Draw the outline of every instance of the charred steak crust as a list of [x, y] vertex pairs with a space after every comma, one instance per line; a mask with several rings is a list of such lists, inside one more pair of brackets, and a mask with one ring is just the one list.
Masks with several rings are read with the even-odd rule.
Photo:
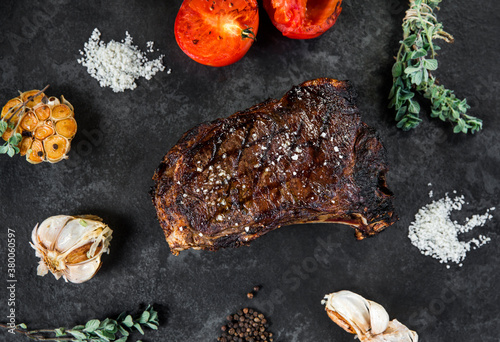
[[280, 100], [271, 99], [225, 118], [201, 124], [189, 130], [165, 156], [153, 177], [154, 183], [151, 193], [160, 223], [172, 252], [176, 254], [188, 248], [212, 250], [243, 245], [281, 226], [309, 222], [337, 222], [354, 226], [358, 240], [373, 235], [396, 221], [391, 194], [386, 185], [386, 173], [388, 169], [385, 150], [375, 130], [361, 122], [358, 110], [354, 103], [355, 94], [349, 82], [325, 78], [320, 78], [294, 87]]

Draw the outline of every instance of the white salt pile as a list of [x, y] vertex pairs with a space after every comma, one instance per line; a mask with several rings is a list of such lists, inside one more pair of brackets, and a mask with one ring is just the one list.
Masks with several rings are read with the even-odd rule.
[[[83, 57], [77, 60], [80, 64], [86, 67], [89, 74], [98, 81], [101, 87], [110, 87], [115, 92], [122, 92], [127, 89], [134, 89], [138, 86], [134, 81], [140, 77], [150, 80], [156, 73], [165, 69], [162, 63], [163, 54], [156, 59], [149, 61], [145, 53], [141, 51], [138, 47], [132, 44], [133, 40], [129, 33], [126, 31], [126, 38], [120, 42], [112, 40], [106, 44], [100, 40], [101, 32], [95, 28], [88, 42], [84, 44], [84, 50], [79, 52]], [[147, 42], [147, 52], [153, 52], [153, 42]]]
[[453, 210], [460, 211], [465, 201], [463, 196], [457, 197], [450, 199], [446, 194], [445, 198], [440, 199], [429, 204], [421, 208], [415, 216], [415, 221], [410, 224], [408, 237], [409, 237], [413, 245], [420, 249], [422, 254], [438, 259], [442, 263], [454, 262], [462, 266], [461, 262], [465, 259], [466, 253], [472, 249], [476, 249], [489, 242], [491, 238], [481, 235], [468, 241], [459, 241], [459, 235], [470, 231], [476, 227], [484, 226], [485, 223], [493, 217], [489, 212], [495, 210], [494, 206], [481, 215], [475, 215], [465, 220], [465, 224], [461, 225], [456, 221], [451, 220], [450, 215]]

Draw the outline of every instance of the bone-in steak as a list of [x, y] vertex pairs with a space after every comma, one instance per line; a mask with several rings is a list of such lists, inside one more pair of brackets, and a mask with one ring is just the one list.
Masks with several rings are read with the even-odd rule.
[[354, 226], [358, 240], [375, 234], [396, 221], [396, 216], [393, 211], [392, 194], [386, 186], [386, 173], [388, 169], [384, 147], [373, 129], [361, 122], [358, 110], [354, 103], [354, 92], [348, 82], [324, 78], [310, 81], [294, 87], [280, 100], [271, 99], [226, 118], [199, 125], [188, 131], [166, 155], [154, 175], [153, 200], [159, 220], [173, 254], [188, 248], [214, 250], [225, 247], [235, 247], [248, 244], [253, 240], [281, 226], [309, 222], [334, 222]]

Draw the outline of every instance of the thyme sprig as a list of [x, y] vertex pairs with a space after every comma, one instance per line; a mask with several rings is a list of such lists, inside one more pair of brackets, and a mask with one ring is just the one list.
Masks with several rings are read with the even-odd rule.
[[422, 121], [419, 117], [420, 106], [415, 97], [417, 92], [431, 101], [431, 117], [450, 122], [454, 127], [453, 132], [473, 133], [482, 129], [482, 120], [467, 114], [467, 110], [470, 108], [465, 99], [461, 100], [456, 97], [453, 91], [442, 86], [432, 74], [438, 67], [437, 55], [436, 51], [440, 50], [439, 46], [435, 44], [434, 40], [441, 39], [449, 43], [453, 42], [453, 37], [443, 30], [443, 24], [438, 21], [434, 12], [438, 7], [442, 0], [410, 0], [410, 6], [403, 21], [403, 38], [394, 64], [392, 68], [393, 85], [389, 95], [390, 102], [389, 107], [395, 107], [397, 127], [406, 131], [416, 127]]
[[[144, 328], [147, 327], [156, 331], [159, 325], [158, 318], [158, 313], [154, 310], [152, 306], [148, 306], [141, 314], [135, 317], [124, 312], [119, 315], [116, 319], [111, 319], [107, 318], [102, 321], [95, 319], [91, 319], [84, 325], [78, 325], [69, 329], [65, 328], [29, 330], [24, 323], [18, 324], [13, 330], [24, 335], [32, 340], [39, 341], [63, 341], [86, 342], [126, 342], [133, 328], [144, 336]], [[7, 329], [13, 329], [7, 325], [0, 324], [0, 327]]]
[[[12, 107], [5, 115], [4, 117], [0, 119], [0, 138], [5, 132], [9, 128], [14, 132], [7, 140], [3, 145], [0, 145], [0, 154], [6, 154], [11, 157], [20, 152], [19, 145], [22, 139], [22, 135], [20, 133], [16, 132], [19, 125], [25, 112], [26, 105], [35, 98], [41, 94], [45, 92], [49, 85], [47, 85], [41, 90], [35, 94], [28, 97], [24, 102], [17, 106]], [[17, 118], [18, 119], [11, 122], [13, 118]]]

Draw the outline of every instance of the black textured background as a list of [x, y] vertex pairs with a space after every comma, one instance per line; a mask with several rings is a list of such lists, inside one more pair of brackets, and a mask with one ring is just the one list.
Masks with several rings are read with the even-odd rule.
[[[472, 113], [484, 119], [484, 130], [474, 136], [454, 135], [448, 125], [428, 118], [413, 132], [402, 132], [395, 127], [392, 111], [387, 109], [387, 96], [391, 83], [390, 71], [402, 32], [400, 25], [408, 2], [395, 0], [347, 1], [336, 25], [322, 37], [304, 42], [281, 37], [261, 8], [261, 23], [256, 43], [240, 62], [220, 69], [199, 65], [181, 52], [174, 39], [173, 25], [181, 0], [77, 1], [61, 0], [39, 1], [0, 1], [0, 102], [4, 103], [20, 91], [52, 85], [46, 93], [57, 96], [63, 94], [74, 106], [79, 127], [68, 160], [55, 164], [30, 165], [21, 157], [0, 156], [0, 322], [7, 321], [7, 227], [17, 233], [16, 318], [33, 328], [70, 326], [95, 318], [113, 317], [123, 310], [137, 310], [152, 302], [160, 312], [161, 326], [159, 332], [147, 331], [145, 341], [215, 341], [226, 315], [245, 306], [255, 307], [270, 317], [276, 341], [352, 341], [352, 337], [328, 319], [320, 302], [324, 294], [344, 289], [355, 291], [384, 305], [391, 315], [418, 332], [422, 341], [498, 341], [500, 264], [498, 214], [485, 227], [474, 230], [468, 237], [486, 234], [493, 242], [468, 254], [463, 266], [447, 268], [434, 259], [422, 255], [407, 239], [408, 227], [418, 209], [431, 201], [427, 192], [433, 189], [435, 200], [454, 190], [470, 203], [455, 217], [462, 218], [499, 205], [500, 158], [498, 101], [499, 89], [500, 2], [493, 0], [481, 1], [445, 0], [438, 16], [457, 41], [451, 45], [442, 44], [438, 77], [460, 97], [467, 97]], [[163, 156], [185, 131], [200, 122], [226, 116], [271, 97], [280, 98], [291, 86], [319, 76], [351, 80], [356, 88], [363, 120], [379, 131], [390, 157], [389, 187], [395, 192], [400, 221], [376, 237], [359, 242], [354, 239], [352, 228], [331, 224], [310, 224], [279, 229], [243, 248], [216, 252], [186, 251], [175, 257], [170, 254], [148, 195], [152, 174]], [[89, 213], [101, 216], [115, 230], [110, 255], [103, 256], [103, 267], [91, 281], [77, 285], [55, 280], [51, 275], [36, 277], [37, 260], [29, 244], [32, 227], [51, 215]], [[127, 30], [143, 52], [151, 39], [165, 56], [164, 63], [173, 73], [161, 72], [149, 81], [139, 80], [137, 89], [117, 94], [99, 85], [76, 60], [95, 27], [101, 29], [103, 41], [123, 39]], [[256, 284], [264, 286], [255, 299], [246, 299], [247, 292]], [[24, 341], [23, 337], [0, 332], [0, 341]]]

